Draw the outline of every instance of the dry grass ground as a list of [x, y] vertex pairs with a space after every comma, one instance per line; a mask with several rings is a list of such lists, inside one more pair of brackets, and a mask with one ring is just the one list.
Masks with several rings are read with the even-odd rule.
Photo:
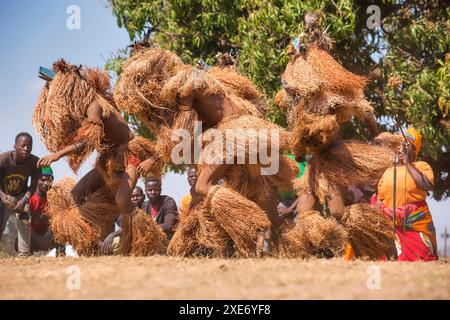
[[[450, 299], [450, 262], [443, 260], [431, 263], [368, 262], [359, 261], [347, 262], [340, 260], [326, 260], [254, 259], [227, 260], [217, 259], [185, 259], [155, 256], [139, 258], [113, 257], [87, 258], [58, 258], [36, 257], [24, 259], [10, 258], [0, 259], [0, 299], [7, 299]], [[80, 289], [68, 289], [67, 284], [71, 265], [78, 266], [80, 271]], [[381, 278], [380, 289], [369, 290], [367, 286], [370, 270], [376, 270], [373, 265], [379, 266]]]

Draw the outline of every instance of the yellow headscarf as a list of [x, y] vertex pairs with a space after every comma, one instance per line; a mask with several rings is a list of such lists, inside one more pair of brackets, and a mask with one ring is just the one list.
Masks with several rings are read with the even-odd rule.
[[408, 139], [415, 147], [416, 157], [417, 157], [421, 148], [422, 142], [422, 135], [415, 129], [416, 128], [410, 127], [407, 129], [405, 134]]

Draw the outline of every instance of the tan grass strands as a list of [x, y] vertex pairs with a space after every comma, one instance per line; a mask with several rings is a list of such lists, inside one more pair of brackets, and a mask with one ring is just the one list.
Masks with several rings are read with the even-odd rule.
[[267, 178], [277, 187], [279, 191], [284, 192], [288, 192], [293, 191], [293, 185], [296, 177], [299, 173], [299, 168], [296, 161], [284, 155], [280, 155], [279, 162], [279, 169], [276, 175], [268, 175]]
[[285, 110], [289, 110], [291, 106], [291, 104], [292, 98], [287, 94], [286, 90], [282, 89], [280, 89], [277, 93], [274, 99], [274, 103], [281, 108]]
[[256, 251], [256, 242], [258, 235], [270, 226], [270, 222], [262, 209], [253, 202], [245, 198], [238, 193], [222, 186], [214, 186], [208, 194], [205, 204], [205, 209], [215, 217], [220, 225], [228, 234], [235, 244], [237, 249], [245, 256], [250, 256]]
[[[155, 174], [160, 173], [171, 161], [172, 154], [172, 150], [174, 150], [175, 145], [179, 143], [179, 141], [172, 138], [173, 133], [180, 129], [185, 129], [190, 133], [191, 137], [191, 150], [193, 150], [194, 142], [194, 127], [195, 123], [198, 119], [197, 112], [193, 110], [181, 112], [176, 116], [172, 126], [163, 126], [158, 134], [158, 138], [156, 144], [155, 151], [159, 159], [155, 162], [155, 166], [151, 171]], [[194, 159], [191, 158], [192, 163]]]
[[343, 252], [345, 244], [347, 240], [347, 234], [343, 227], [332, 218], [327, 219], [322, 217], [318, 211], [309, 211], [301, 213], [296, 224], [287, 225], [282, 232], [279, 247], [278, 253], [280, 257], [295, 258], [322, 257], [327, 257], [327, 258], [340, 256]]
[[192, 208], [187, 212], [179, 212], [179, 221], [174, 234], [168, 246], [167, 251], [168, 254], [174, 256], [186, 257], [195, 256], [201, 255], [206, 249], [200, 244], [198, 239], [199, 225], [199, 216], [198, 207], [196, 208]]
[[403, 141], [403, 137], [401, 135], [388, 132], [382, 132], [374, 139], [374, 143], [377, 145], [383, 146], [389, 148], [393, 152], [397, 152], [398, 149]]
[[[33, 125], [49, 151], [56, 152], [75, 142], [73, 139], [77, 136], [77, 131], [83, 126], [87, 110], [93, 101], [97, 101], [102, 106], [102, 117], [105, 118], [109, 116], [111, 112], [117, 112], [110, 98], [108, 77], [106, 73], [98, 69], [81, 68], [67, 63], [63, 60], [59, 60], [54, 64], [53, 68], [56, 74], [53, 80], [45, 85], [38, 100], [33, 116]], [[79, 164], [85, 159], [69, 161], [73, 170], [77, 171]], [[101, 136], [95, 130], [91, 132], [95, 135], [88, 142], [92, 142], [97, 138]], [[101, 144], [97, 140], [95, 146], [89, 146], [88, 149], [91, 150]], [[86, 156], [82, 153], [81, 158]], [[85, 130], [87, 133], [91, 130]]]
[[85, 121], [82, 125], [77, 131], [74, 138], [71, 138], [72, 143], [76, 141], [82, 141], [85, 143], [85, 147], [80, 151], [76, 153], [73, 153], [67, 156], [67, 160], [69, 165], [75, 173], [78, 171], [82, 164], [89, 156], [94, 150], [101, 152], [105, 152], [108, 148], [102, 143], [104, 136], [104, 128], [102, 123], [96, 123]]
[[305, 99], [309, 97], [312, 93], [317, 92], [323, 87], [323, 81], [318, 75], [314, 68], [307, 61], [305, 55], [301, 54], [294, 56], [292, 60], [288, 63], [284, 72], [282, 75], [282, 80], [285, 84], [285, 89], [289, 88], [289, 92], [295, 92], [295, 94]]
[[370, 181], [378, 180], [387, 168], [391, 167], [392, 157], [392, 151], [386, 148], [359, 141], [349, 140], [339, 146], [330, 149], [326, 152], [317, 154], [317, 161], [318, 171], [325, 176], [329, 182], [338, 185], [354, 185]]
[[214, 216], [207, 211], [203, 209], [199, 209], [198, 218], [199, 216], [199, 227], [197, 235], [198, 240], [200, 244], [207, 248], [215, 250], [217, 252], [222, 252], [227, 247], [227, 243], [231, 240], [225, 231], [219, 224]]
[[229, 169], [224, 177], [224, 186], [238, 193], [244, 197], [256, 203], [261, 208], [265, 211], [268, 202], [271, 196], [271, 189], [275, 189], [274, 185], [269, 180], [268, 176], [262, 176], [260, 173], [260, 167], [257, 165], [242, 165], [236, 164]]
[[[292, 102], [285, 98], [286, 94], [297, 101], [294, 111], [297, 115], [287, 117], [291, 127], [299, 126], [303, 121], [305, 116], [297, 113], [308, 112], [320, 116], [335, 115], [337, 123], [343, 123], [350, 120], [353, 115], [364, 121], [367, 119], [372, 119], [374, 111], [372, 105], [365, 99], [363, 91], [367, 83], [367, 79], [361, 76], [355, 75], [344, 68], [330, 55], [325, 51], [313, 45], [309, 49], [306, 54], [296, 54], [287, 66], [285, 71], [282, 76], [284, 90], [280, 91], [275, 103], [287, 109]], [[296, 139], [298, 140], [311, 138], [310, 137]]]
[[212, 75], [222, 84], [229, 95], [233, 95], [247, 101], [255, 106], [258, 112], [257, 114], [251, 113], [260, 117], [264, 117], [267, 111], [267, 105], [263, 95], [261, 91], [246, 77], [241, 74], [233, 67], [212, 67], [207, 71]]
[[378, 208], [365, 204], [356, 204], [346, 208], [345, 213], [341, 221], [344, 227], [348, 233], [350, 242], [354, 251], [356, 257], [375, 260], [380, 259], [383, 255], [391, 253], [394, 247], [394, 234], [392, 224], [382, 213]]
[[[131, 217], [123, 217], [122, 223], [124, 236], [124, 243], [122, 246], [123, 253], [127, 255], [129, 254], [133, 256], [146, 256], [158, 254], [163, 254], [166, 252], [167, 244], [167, 236], [158, 224], [148, 215], [140, 209], [137, 209], [137, 212]], [[130, 243], [130, 232], [131, 234], [131, 246]]]
[[[255, 157], [258, 159], [257, 163], [260, 163], [258, 153], [258, 148], [253, 149], [249, 146], [263, 146], [263, 142], [266, 146], [266, 150], [271, 150], [272, 146], [275, 152], [289, 151], [288, 136], [288, 132], [279, 126], [266, 120], [250, 115], [234, 115], [226, 118], [218, 124], [217, 128], [222, 131], [223, 141], [226, 141], [223, 146], [224, 154], [228, 154], [226, 152], [227, 144], [233, 147], [236, 152], [230, 154], [244, 154], [246, 157], [246, 163], [250, 163], [248, 158]], [[231, 135], [226, 136], [228, 130], [235, 133], [234, 140]], [[272, 142], [272, 137], [276, 139]]]
[[154, 142], [152, 142], [145, 138], [141, 136], [135, 136], [134, 139], [129, 142], [128, 146], [128, 150], [127, 152], [131, 155], [136, 157], [140, 162], [144, 161], [154, 155], [156, 151], [155, 152], [156, 147]]
[[367, 79], [364, 77], [356, 75], [347, 70], [343, 67], [327, 52], [315, 46], [311, 46], [308, 51], [306, 58], [307, 62], [313, 67], [315, 72], [322, 81], [324, 81], [327, 87], [331, 88], [332, 92], [341, 92], [346, 95], [354, 95], [355, 97], [360, 96], [367, 83]]
[[335, 115], [330, 115], [322, 116], [316, 115], [306, 112], [299, 112], [295, 114], [296, 124], [293, 126], [290, 137], [290, 145], [292, 151], [296, 157], [303, 157], [307, 154], [311, 154], [324, 148], [324, 147], [337, 139], [339, 135], [339, 125]]
[[53, 185], [52, 189], [48, 193], [47, 211], [50, 218], [50, 227], [53, 232], [55, 238], [58, 243], [68, 243], [72, 245], [79, 255], [90, 255], [95, 252], [94, 247], [96, 245], [100, 235], [100, 230], [94, 227], [80, 214], [80, 210], [75, 205], [70, 193], [76, 182], [68, 177]]
[[340, 145], [323, 152], [315, 154], [308, 164], [310, 164], [301, 178], [296, 185], [299, 189], [299, 194], [306, 192], [315, 194], [319, 199], [321, 203], [326, 203], [330, 188], [345, 187], [353, 185], [364, 184], [368, 182], [378, 180], [387, 168], [391, 166], [393, 153], [389, 149], [379, 146], [357, 141], [347, 141]]
[[164, 50], [157, 47], [152, 47], [136, 51], [125, 63], [121, 74], [114, 90], [114, 99], [121, 110], [137, 115], [147, 126], [151, 130], [159, 130], [160, 126], [165, 123], [165, 118], [170, 117], [172, 112], [165, 104], [161, 92], [163, 87], [167, 80], [175, 75], [184, 65], [182, 61], [174, 54], [169, 51]]
[[101, 154], [96, 161], [96, 167], [101, 173], [107, 188], [112, 197], [116, 194], [121, 174], [125, 171], [128, 164], [128, 159], [133, 156], [140, 162], [141, 162], [149, 158], [155, 154], [155, 143], [148, 140], [140, 136], [136, 136], [127, 144], [122, 145], [109, 149], [107, 153]]

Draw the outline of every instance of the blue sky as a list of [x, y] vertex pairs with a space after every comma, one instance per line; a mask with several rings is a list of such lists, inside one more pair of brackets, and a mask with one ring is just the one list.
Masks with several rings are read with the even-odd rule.
[[[0, 54], [0, 153], [12, 149], [15, 135], [21, 131], [30, 132], [34, 138], [34, 154], [43, 157], [47, 152], [32, 126], [31, 117], [36, 101], [44, 82], [36, 76], [40, 65], [49, 67], [56, 59], [63, 58], [74, 64], [83, 64], [88, 66], [103, 67], [111, 53], [128, 45], [130, 41], [126, 30], [118, 28], [110, 7], [106, 7], [106, 0], [42, 0], [28, 1], [21, 0], [3, 2], [0, 11], [0, 43], [2, 44]], [[450, 200], [438, 203], [430, 199], [428, 200], [437, 230], [438, 246], [442, 248], [443, 244], [440, 236], [446, 226], [450, 233]], [[185, 176], [169, 174], [163, 180], [163, 193], [170, 195], [179, 203], [181, 197], [189, 191]], [[78, 5], [81, 13], [81, 29], [70, 30], [66, 26], [66, 22], [70, 15], [66, 11], [70, 5]], [[57, 179], [66, 176], [74, 176], [67, 166], [65, 160], [61, 160], [53, 166]], [[80, 177], [92, 167], [93, 161], [92, 157], [80, 170]]]
[[[21, 131], [30, 132], [34, 138], [34, 144], [33, 153], [39, 156], [44, 156], [47, 152], [32, 125], [31, 118], [35, 102], [44, 83], [37, 75], [39, 66], [51, 67], [52, 63], [59, 58], [63, 58], [74, 64], [83, 64], [89, 66], [103, 67], [107, 58], [116, 50], [126, 47], [130, 42], [129, 37], [125, 29], [120, 29], [117, 25], [111, 9], [105, 6], [105, 0], [57, 0], [21, 1], [3, 2], [0, 12], [0, 38], [2, 45], [0, 52], [0, 86], [1, 90], [0, 109], [1, 113], [0, 132], [0, 152], [12, 149], [15, 135]], [[185, 177], [173, 174], [168, 174], [163, 181], [163, 193], [169, 194], [178, 202], [189, 189]], [[71, 17], [66, 11], [70, 5], [76, 5], [80, 8], [81, 18], [80, 29], [69, 30], [66, 26], [66, 21]], [[65, 175], [77, 178], [69, 169], [65, 160], [61, 160], [52, 165], [57, 180]], [[93, 156], [81, 169], [78, 178], [89, 171], [93, 164]]]

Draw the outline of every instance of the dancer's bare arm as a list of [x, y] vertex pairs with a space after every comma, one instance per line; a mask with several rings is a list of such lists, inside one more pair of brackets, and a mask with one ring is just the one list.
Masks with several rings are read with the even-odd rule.
[[377, 136], [379, 132], [378, 129], [376, 119], [374, 112], [372, 108], [364, 107], [362, 109], [358, 109], [355, 115], [358, 119], [367, 125], [369, 130], [372, 141]]
[[111, 233], [106, 237], [102, 243], [102, 247], [101, 248], [104, 254], [106, 254], [111, 253], [113, 248], [112, 245], [115, 237], [120, 236], [122, 235], [122, 231], [120, 227], [118, 230]]
[[280, 217], [281, 218], [285, 218], [289, 215], [293, 213], [296, 209], [299, 201], [299, 198], [297, 198], [291, 205], [290, 207], [281, 207], [277, 208], [277, 211]]
[[50, 166], [50, 164], [57, 161], [61, 158], [67, 155], [77, 152], [81, 151], [85, 146], [85, 142], [77, 142], [55, 153], [47, 155], [43, 157], [38, 161], [37, 166], [39, 167], [43, 167]]
[[202, 167], [199, 173], [197, 182], [195, 187], [195, 191], [202, 197], [206, 197], [211, 188], [218, 183], [220, 179], [224, 177], [225, 174], [230, 167], [230, 165], [224, 164], [220, 164], [218, 165], [206, 165]]
[[377, 126], [375, 115], [372, 113], [366, 117], [366, 124], [368, 125], [370, 133], [372, 140], [377, 136], [379, 132]]

